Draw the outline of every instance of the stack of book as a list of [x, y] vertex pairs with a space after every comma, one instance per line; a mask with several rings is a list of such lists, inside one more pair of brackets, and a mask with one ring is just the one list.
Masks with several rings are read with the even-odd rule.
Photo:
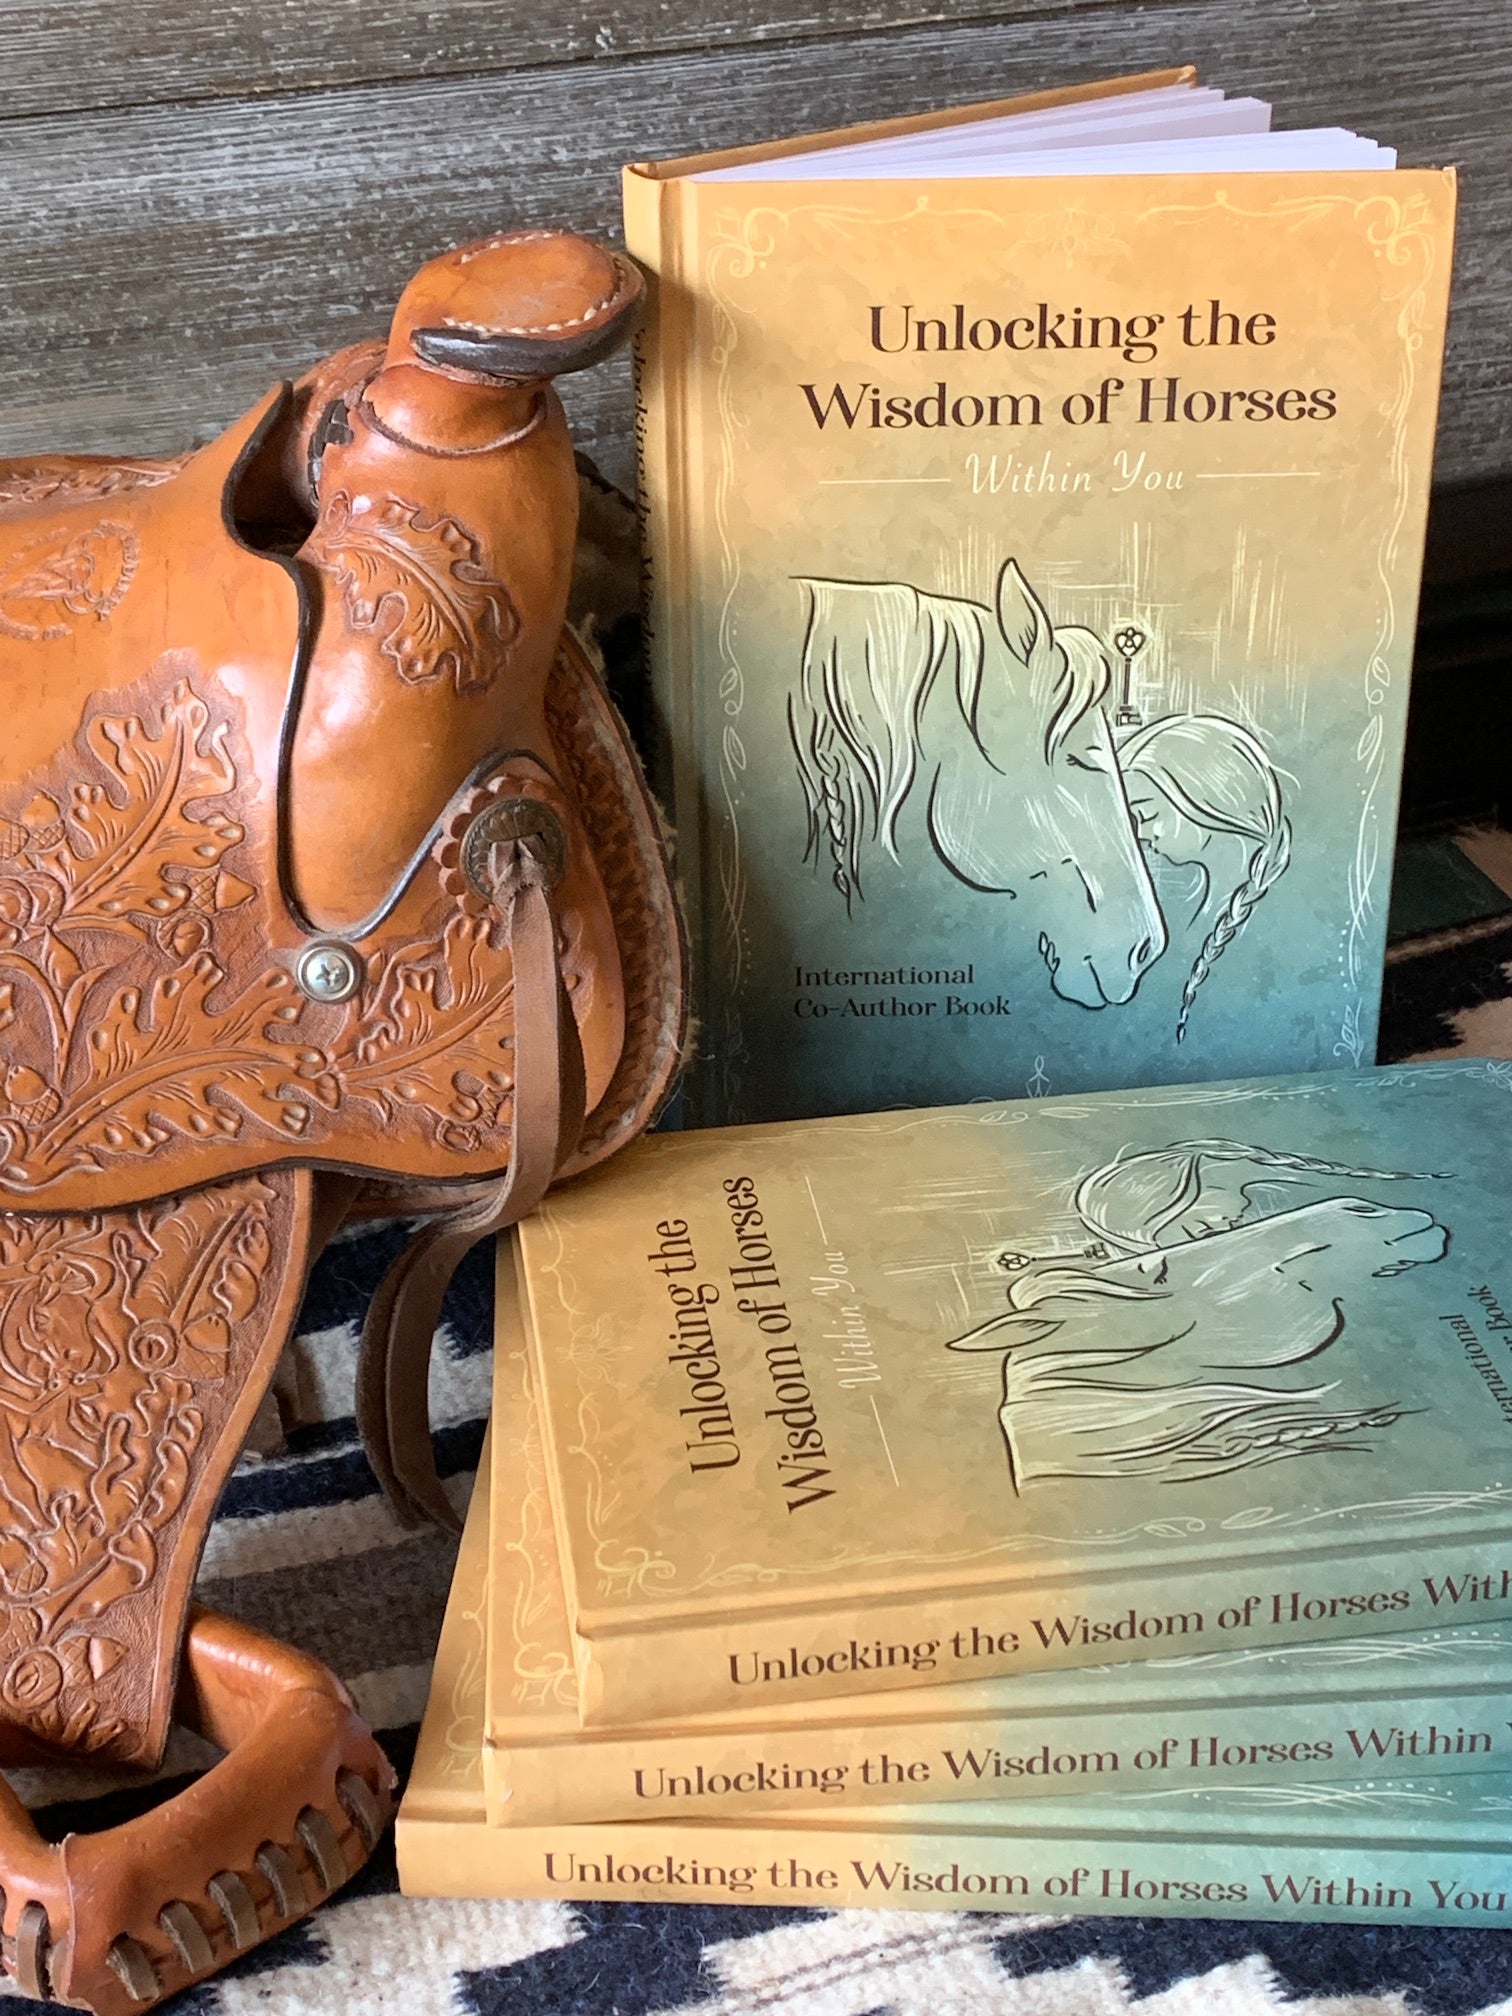
[[495, 1411], [398, 1838], [409, 1893], [1512, 1924], [1512, 1726], [1505, 1704], [1512, 1631], [1512, 1276], [1506, 1275], [1508, 1067], [1474, 1062], [781, 1123], [654, 1138], [548, 1202], [501, 1255]]

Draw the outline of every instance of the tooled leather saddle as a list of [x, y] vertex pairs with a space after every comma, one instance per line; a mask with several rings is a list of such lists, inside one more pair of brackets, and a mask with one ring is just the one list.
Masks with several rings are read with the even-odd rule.
[[302, 1915], [362, 1864], [388, 1820], [394, 1775], [336, 1678], [313, 1660], [188, 1602], [206, 1526], [290, 1332], [312, 1255], [352, 1212], [420, 1216], [423, 1225], [382, 1284], [364, 1330], [357, 1414], [378, 1473], [406, 1519], [453, 1517], [431, 1455], [425, 1401], [428, 1350], [448, 1276], [467, 1245], [532, 1208], [551, 1182], [595, 1165], [643, 1128], [670, 1086], [683, 1038], [683, 953], [659, 826], [619, 720], [565, 618], [578, 503], [574, 460], [553, 376], [594, 363], [623, 336], [640, 284], [628, 261], [564, 232], [518, 232], [446, 254], [404, 290], [388, 341], [343, 350], [190, 456], [158, 462], [51, 456], [0, 465], [0, 650], [8, 717], [0, 772], [0, 1765], [77, 1758], [153, 1767], [176, 1715], [227, 1752], [187, 1791], [123, 1829], [46, 1844], [0, 1779], [0, 1972], [23, 1993], [114, 2013], [146, 2009]]

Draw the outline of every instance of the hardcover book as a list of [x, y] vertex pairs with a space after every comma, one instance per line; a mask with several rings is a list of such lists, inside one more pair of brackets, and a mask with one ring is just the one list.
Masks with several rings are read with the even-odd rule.
[[1506, 1273], [1508, 1064], [1467, 1062], [666, 1134], [548, 1199], [520, 1228], [518, 1250], [584, 1723], [611, 1726], [1061, 1667], [1503, 1620], [1512, 1614], [1512, 1284]]
[[1346, 132], [1271, 133], [1267, 105], [1203, 88], [1187, 70], [737, 153], [630, 167], [624, 174], [626, 240], [654, 283], [637, 373], [650, 665], [693, 935], [701, 1046], [685, 1095], [693, 1125], [1370, 1063], [1373, 1058], [1403, 731], [1451, 254], [1453, 174], [1396, 168], [1392, 152]]
[[407, 1895], [800, 1905], [1308, 1919], [1492, 1926], [1512, 1926], [1512, 1856], [1506, 1844], [1512, 1777], [1495, 1774], [1286, 1787], [1221, 1785], [1195, 1790], [832, 1813], [811, 1808], [749, 1820], [613, 1821], [504, 1828], [487, 1824], [481, 1763], [488, 1538], [486, 1489], [476, 1491], [440, 1642], [429, 1702], [395, 1832], [401, 1888]]
[[1512, 1655], [1512, 1623], [1492, 1624], [1283, 1647], [1256, 1646], [1182, 1658], [926, 1688], [614, 1730], [582, 1731], [577, 1720], [577, 1682], [510, 1248], [500, 1243], [491, 1464], [483, 1476], [489, 1534], [483, 1782], [490, 1823], [514, 1827], [583, 1821], [764, 1815], [809, 1803], [830, 1813], [863, 1807], [1194, 1786], [1251, 1780], [1274, 1786], [1323, 1778], [1512, 1769], [1512, 1727], [1504, 1708]]

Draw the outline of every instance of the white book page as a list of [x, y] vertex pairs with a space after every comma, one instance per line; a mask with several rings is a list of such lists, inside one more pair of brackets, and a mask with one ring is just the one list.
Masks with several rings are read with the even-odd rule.
[[1396, 152], [1341, 128], [1271, 132], [1271, 107], [1254, 97], [1227, 99], [1221, 91], [1193, 85], [1178, 85], [1015, 115], [1003, 115], [941, 128], [706, 171], [688, 178], [697, 181], [817, 181], [1264, 171], [1396, 167]]
[[[874, 161], [861, 160], [858, 169], [868, 177], [918, 173], [928, 176], [962, 172], [961, 163], [987, 164], [970, 172], [1017, 172], [1009, 157], [1038, 152], [1061, 152], [1128, 144], [1152, 144], [1210, 136], [1233, 136], [1268, 133], [1272, 109], [1260, 100], [1248, 99], [1184, 107], [1179, 115], [1162, 111], [1129, 114], [1126, 118], [1095, 128], [1050, 129], [1035, 135], [1009, 133], [991, 145], [963, 138], [950, 145], [895, 156], [891, 150]], [[827, 165], [816, 179], [835, 179]], [[1067, 164], [1067, 172], [1079, 172], [1074, 164]]]
[[[1235, 130], [1248, 130], [1257, 116], [1262, 130], [1269, 124], [1269, 107], [1254, 99], [1227, 101], [1220, 90], [1193, 87], [1174, 88], [1002, 117], [786, 157], [786, 163], [812, 164], [823, 177], [856, 167], [868, 172], [895, 159], [912, 163], [942, 161], [964, 155], [993, 156], [1001, 150], [1023, 151], [1035, 146], [1105, 144], [1122, 133], [1152, 138], [1179, 137], [1197, 130], [1227, 130], [1223, 122], [1232, 116]], [[750, 164], [759, 169], [781, 165], [775, 161]]]
[[[1210, 107], [1225, 100], [1221, 90], [1193, 85], [1175, 85], [1104, 100], [1079, 101], [1030, 112], [998, 115], [787, 155], [783, 158], [790, 163], [847, 165], [853, 161], [882, 159], [894, 153], [913, 156], [949, 147], [989, 148], [998, 142], [1054, 132], [1097, 131], [1116, 118], [1165, 115], [1175, 121], [1192, 105]], [[756, 161], [754, 167], [775, 165]]]

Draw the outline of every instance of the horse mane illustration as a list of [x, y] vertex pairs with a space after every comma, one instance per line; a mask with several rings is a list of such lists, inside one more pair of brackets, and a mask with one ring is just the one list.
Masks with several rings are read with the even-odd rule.
[[788, 696], [788, 730], [806, 813], [805, 860], [824, 864], [849, 913], [865, 898], [864, 857], [874, 845], [898, 861], [900, 817], [917, 792], [927, 797], [927, 842], [945, 869], [973, 889], [1017, 899], [1030, 880], [1048, 884], [1040, 946], [1057, 992], [1090, 1008], [1130, 999], [1145, 968], [1165, 947], [1164, 925], [1137, 841], [1104, 709], [1114, 684], [1113, 661], [1095, 633], [1075, 626], [1056, 627], [1012, 558], [998, 575], [994, 606], [922, 591], [906, 583], [802, 578], [806, 617], [797, 683]]
[[1442, 1173], [1370, 1168], [1221, 1138], [1123, 1152], [1081, 1177], [1070, 1200], [1092, 1243], [1084, 1253], [1033, 1256], [1006, 1249], [995, 1257], [1009, 1274], [1004, 1309], [948, 1343], [956, 1351], [1004, 1351], [1001, 1425], [1016, 1485], [1047, 1476], [1153, 1476], [1168, 1482], [1210, 1476], [1328, 1450], [1362, 1452], [1374, 1445], [1361, 1436], [1388, 1427], [1408, 1411], [1396, 1403], [1336, 1405], [1337, 1382], [1296, 1384], [1254, 1376], [1318, 1359], [1344, 1333], [1346, 1296], [1368, 1279], [1383, 1279], [1443, 1258], [1450, 1235], [1428, 1212], [1337, 1192], [1283, 1209], [1254, 1212], [1256, 1187], [1323, 1179], [1359, 1182], [1440, 1181]]

